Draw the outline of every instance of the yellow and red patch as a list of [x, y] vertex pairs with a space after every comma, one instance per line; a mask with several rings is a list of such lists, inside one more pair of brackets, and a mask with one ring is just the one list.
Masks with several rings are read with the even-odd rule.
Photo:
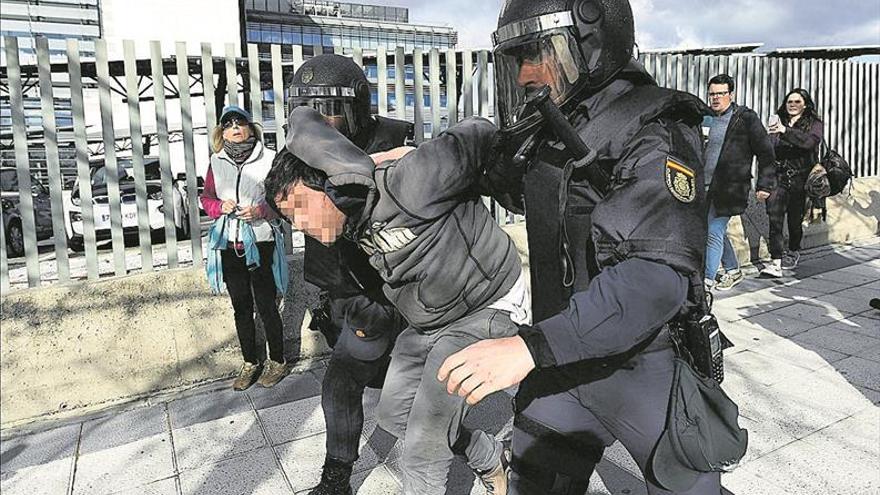
[[692, 203], [696, 198], [696, 175], [695, 171], [674, 157], [667, 155], [664, 169], [667, 188], [673, 196], [679, 201], [685, 203]]

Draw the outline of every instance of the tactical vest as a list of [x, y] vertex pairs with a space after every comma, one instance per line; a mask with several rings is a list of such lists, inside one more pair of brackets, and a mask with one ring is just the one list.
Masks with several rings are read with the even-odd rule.
[[[381, 294], [382, 280], [369, 263], [368, 256], [351, 241], [341, 237], [333, 246], [326, 246], [310, 236], [305, 236], [304, 275], [305, 280], [329, 292], [331, 298], [342, 298], [371, 292], [377, 297], [385, 298]], [[354, 142], [368, 154], [384, 151], [404, 145], [412, 136], [412, 125], [408, 122], [376, 116], [374, 125], [363, 134], [355, 138]]]
[[[696, 128], [707, 108], [692, 95], [651, 85], [639, 85], [620, 96], [588, 121], [575, 123], [576, 130], [586, 145], [597, 152], [596, 161], [589, 165], [574, 162], [562, 143], [547, 141], [539, 149], [524, 178], [534, 321], [538, 322], [565, 310], [572, 294], [586, 289], [590, 280], [603, 269], [631, 257], [636, 257], [666, 264], [687, 275], [699, 272], [702, 267], [706, 236], [705, 192], [703, 187], [693, 187], [690, 193], [694, 195], [690, 202], [671, 201], [663, 165], [633, 167], [634, 158], [624, 156], [631, 140], [648, 124], [662, 119], [671, 122], [682, 121]], [[686, 155], [677, 157], [695, 169], [694, 184], [702, 184], [702, 162], [698, 146], [673, 125], [670, 129], [673, 141], [668, 147]], [[586, 181], [586, 166], [598, 167], [608, 179], [607, 184], [597, 186]]]

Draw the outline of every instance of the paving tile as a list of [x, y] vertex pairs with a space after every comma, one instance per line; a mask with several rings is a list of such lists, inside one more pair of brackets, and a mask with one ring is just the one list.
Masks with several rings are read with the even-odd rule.
[[230, 388], [224, 388], [206, 393], [175, 400], [168, 403], [168, 410], [172, 428], [180, 428], [210, 421], [247, 411], [252, 410], [251, 404], [244, 393], [235, 391]]
[[273, 387], [269, 388], [263, 388], [256, 385], [247, 390], [247, 394], [252, 400], [256, 409], [265, 409], [270, 407], [320, 395], [321, 391], [321, 385], [313, 373], [305, 372], [307, 373], [292, 374], [286, 377], [279, 383]]
[[858, 351], [877, 346], [880, 342], [880, 340], [856, 333], [840, 329], [840, 324], [825, 326], [812, 329], [796, 336], [792, 337], [792, 341], [804, 346], [809, 349], [820, 347], [831, 350], [850, 355], [855, 355]]
[[792, 318], [799, 319], [810, 323], [815, 326], [824, 325], [834, 323], [852, 315], [853, 313], [843, 312], [836, 308], [829, 305], [824, 305], [816, 301], [798, 303], [775, 310], [770, 314], [785, 316]]
[[834, 281], [822, 278], [814, 277], [809, 277], [794, 281], [786, 285], [789, 287], [805, 290], [809, 290], [824, 294], [833, 294], [852, 287], [852, 284]]
[[861, 285], [871, 283], [876, 281], [878, 277], [877, 273], [873, 270], [858, 267], [853, 270], [836, 270], [823, 273], [815, 276], [816, 279], [826, 280], [853, 285]]
[[862, 316], [852, 316], [828, 326], [839, 330], [843, 330], [859, 334], [876, 339], [880, 339], [880, 321]]
[[320, 397], [313, 397], [264, 409], [258, 411], [266, 433], [271, 443], [275, 445], [314, 435], [325, 431], [325, 426]]
[[848, 381], [854, 385], [870, 389], [876, 391], [880, 391], [880, 367], [877, 362], [868, 360], [858, 357], [851, 357], [834, 364], [835, 368], [846, 377]]
[[[855, 387], [850, 378], [840, 371], [838, 362], [831, 367], [824, 368], [779, 382], [772, 387], [794, 400], [807, 404], [816, 409], [821, 409], [828, 413], [837, 413], [847, 417], [873, 405]], [[828, 423], [822, 427], [832, 424]]]
[[862, 466], [867, 470], [877, 467], [877, 462], [880, 457], [880, 408], [870, 407], [865, 410], [804, 438], [803, 440], [816, 447], [830, 453], [835, 453], [841, 458], [851, 463]]
[[356, 474], [352, 477], [352, 483], [353, 491], [359, 495], [393, 495], [402, 493], [402, 487], [397, 480], [385, 466], [380, 466], [374, 469]]
[[758, 323], [754, 323], [750, 320], [743, 320], [733, 323], [724, 323], [720, 325], [721, 330], [730, 341], [734, 344], [733, 348], [725, 350], [725, 355], [731, 355], [746, 350], [785, 341], [785, 339], [772, 331], [765, 328]]
[[81, 455], [128, 444], [138, 440], [150, 437], [155, 437], [168, 430], [164, 403], [149, 407], [145, 407], [97, 418], [83, 423], [82, 438], [79, 451]]
[[831, 363], [847, 358], [849, 355], [819, 347], [811, 348], [806, 348], [802, 345], [788, 340], [784, 340], [779, 342], [757, 347], [752, 350], [759, 354], [761, 354], [771, 359], [776, 359], [813, 371], [824, 367], [828, 367]]
[[80, 424], [73, 424], [38, 433], [5, 439], [0, 444], [0, 472], [16, 471], [26, 467], [37, 466], [58, 460], [72, 457], [75, 452], [77, 439], [80, 433]]
[[873, 390], [859, 386], [854, 387], [868, 400], [874, 404], [880, 407], [880, 391]]
[[876, 320], [880, 320], [880, 311], [877, 310], [873, 308], [859, 314], [859, 317], [862, 317], [871, 319]]
[[96, 448], [100, 441], [95, 440], [91, 452], [79, 457], [74, 484], [74, 494], [100, 495], [148, 484], [155, 481], [172, 476], [174, 472], [170, 435], [166, 432], [161, 434], [139, 439], [126, 444], [100, 449]]
[[857, 312], [861, 312], [865, 309], [871, 309], [869, 303], [870, 299], [880, 297], [880, 289], [875, 289], [864, 286], [858, 286], [839, 292], [834, 295], [837, 296], [850, 299], [857, 302], [862, 302], [860, 308]]
[[172, 432], [179, 470], [187, 470], [196, 468], [200, 466], [230, 458], [240, 454], [266, 446], [266, 442], [253, 411], [247, 411], [173, 430]]
[[864, 465], [853, 463], [846, 459], [840, 457], [837, 451], [826, 451], [802, 440], [791, 444], [745, 466], [754, 472], [760, 472], [760, 477], [775, 485], [784, 486], [792, 493], [824, 493], [839, 495], [862, 495], [876, 492], [880, 487], [880, 471], [873, 469], [866, 469]]
[[817, 298], [813, 301], [823, 306], [835, 308], [842, 314], [858, 314], [863, 312], [868, 309], [867, 298], [854, 298], [844, 292], [839, 292], [841, 293], [825, 295]]
[[744, 294], [716, 303], [734, 307], [742, 317], [748, 317], [764, 313], [804, 301], [809, 301], [825, 293], [781, 285], [779, 286], [761, 290], [756, 292]]
[[0, 492], [4, 495], [52, 495], [67, 494], [73, 462], [73, 457], [48, 461], [43, 463], [26, 466], [14, 471], [10, 471], [0, 474]]
[[802, 366], [761, 354], [751, 350], [747, 350], [733, 355], [725, 360], [725, 367], [753, 383], [769, 386], [775, 383], [807, 373], [808, 369]]
[[129, 489], [114, 493], [113, 495], [178, 495], [177, 479], [172, 477], [145, 485]]
[[753, 468], [752, 465], [747, 464], [739, 467], [731, 473], [722, 474], [722, 485], [730, 493], [736, 495], [794, 495], [794, 493], [786, 490], [783, 486], [774, 484], [767, 480], [762, 478], [760, 470]]
[[320, 481], [321, 473], [326, 451], [325, 446], [325, 435], [321, 434], [278, 445], [275, 448], [282, 467], [292, 485], [294, 492], [299, 492], [315, 486]]
[[[852, 403], [858, 403], [856, 397], [849, 402], [850, 409], [845, 411], [837, 410], [827, 407], [827, 402], [817, 400], [818, 394], [812, 396], [808, 390], [798, 392], [809, 396], [803, 397], [783, 386], [768, 387], [755, 384], [745, 387], [733, 387], [736, 380], [731, 377], [730, 384], [725, 378], [725, 388], [739, 407], [740, 415], [759, 423], [769, 423], [777, 425], [779, 430], [796, 438], [801, 438], [851, 415], [856, 407]], [[853, 393], [867, 402], [854, 388]]]
[[182, 494], [188, 495], [271, 495], [292, 494], [281, 470], [278, 465], [270, 448], [266, 448], [249, 452], [237, 457], [189, 471], [184, 471], [179, 474]]
[[757, 325], [782, 337], [789, 337], [803, 332], [820, 324], [791, 317], [777, 313], [775, 311], [748, 317], [747, 321], [753, 325]]
[[762, 422], [753, 420], [746, 417], [739, 417], [739, 423], [740, 427], [748, 430], [748, 447], [745, 456], [742, 461], [744, 465], [762, 457], [788, 444], [797, 440], [794, 436], [784, 430], [771, 422]]

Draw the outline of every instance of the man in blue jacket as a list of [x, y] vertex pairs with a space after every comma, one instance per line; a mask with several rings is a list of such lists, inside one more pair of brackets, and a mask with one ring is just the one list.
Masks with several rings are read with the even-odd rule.
[[[517, 249], [483, 205], [477, 186], [492, 155], [497, 130], [491, 122], [477, 118], [465, 120], [416, 149], [404, 148], [371, 158], [323, 121], [313, 109], [299, 107], [290, 113], [287, 148], [297, 158], [278, 171], [278, 179], [267, 190], [283, 214], [305, 233], [329, 245], [340, 238], [355, 242], [384, 281], [383, 293], [409, 323], [395, 343], [377, 412], [379, 425], [405, 442], [402, 460], [405, 495], [444, 495], [448, 472], [454, 453], [462, 453], [491, 494], [506, 494], [506, 477], [501, 442], [485, 432], [463, 430], [461, 423], [469, 407], [463, 398], [447, 394], [444, 385], [435, 379], [440, 365], [448, 356], [476, 342], [516, 335], [518, 323], [528, 323], [529, 296]], [[307, 179], [320, 176], [318, 183]]]
[[[709, 205], [705, 276], [706, 287], [724, 291], [730, 289], [744, 279], [734, 250], [726, 234], [730, 218], [745, 211], [751, 186], [752, 157], [757, 157], [758, 177], [755, 196], [758, 201], [765, 201], [775, 189], [776, 178], [775, 155], [769, 135], [755, 112], [749, 108], [735, 103], [735, 81], [725, 73], [711, 78], [708, 87], [709, 102], [714, 115], [705, 117], [703, 122], [704, 132], [709, 129], [704, 155], [707, 198]], [[721, 263], [725, 274], [716, 282], [716, 278]]]

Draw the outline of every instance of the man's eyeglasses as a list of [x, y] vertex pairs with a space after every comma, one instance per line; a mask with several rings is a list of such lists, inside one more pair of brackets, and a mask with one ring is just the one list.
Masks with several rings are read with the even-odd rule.
[[237, 118], [232, 118], [222, 123], [222, 128], [225, 130], [232, 128], [233, 126], [240, 127], [245, 127], [248, 123], [246, 120]]
[[712, 92], [708, 94], [709, 98], [720, 98], [729, 94], [730, 94], [730, 91], [724, 91], [720, 92]]

